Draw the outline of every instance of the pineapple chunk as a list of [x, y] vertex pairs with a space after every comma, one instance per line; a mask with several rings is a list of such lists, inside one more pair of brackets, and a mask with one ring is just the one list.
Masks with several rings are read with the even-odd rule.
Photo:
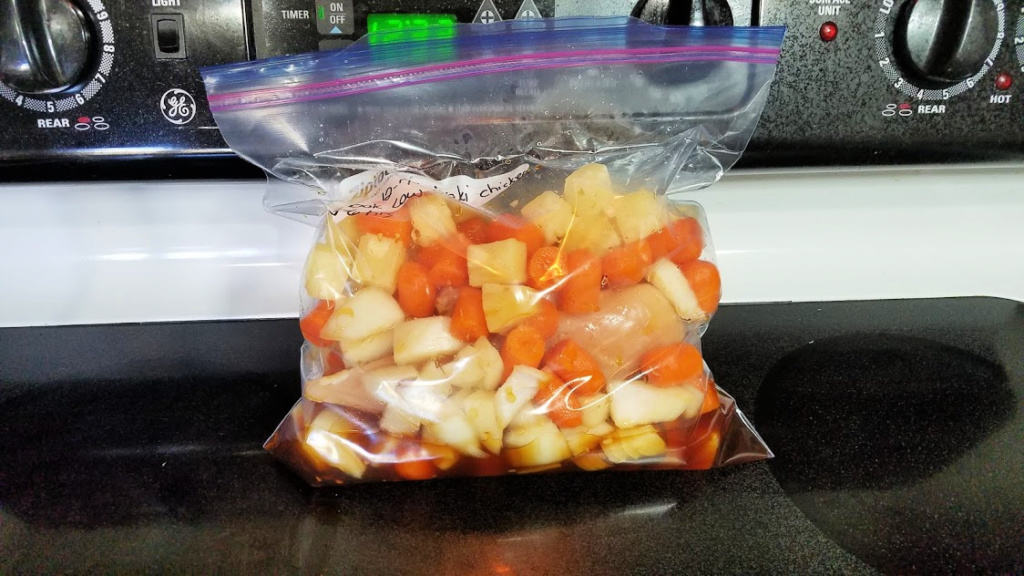
[[582, 426], [573, 428], [563, 429], [561, 431], [573, 456], [578, 456], [595, 448], [600, 444], [601, 436], [589, 433], [585, 426]]
[[414, 242], [422, 246], [429, 246], [457, 232], [451, 212], [448, 207], [446, 198], [438, 195], [429, 194], [409, 200], [408, 205], [413, 228], [412, 236]]
[[447, 445], [466, 455], [474, 457], [483, 457], [487, 454], [481, 449], [476, 430], [466, 415], [456, 404], [454, 399], [446, 404], [442, 413], [436, 422], [423, 422], [423, 440], [430, 443]]
[[697, 299], [686, 278], [675, 264], [668, 259], [662, 258], [648, 268], [647, 277], [648, 282], [657, 288], [668, 300], [672, 305], [679, 317], [688, 322], [705, 322], [708, 318], [707, 313], [702, 310]]
[[462, 341], [451, 334], [450, 329], [451, 318], [444, 316], [435, 316], [406, 321], [395, 327], [394, 334], [394, 359], [396, 364], [412, 364], [439, 357], [454, 354], [464, 345]]
[[337, 305], [331, 317], [321, 331], [322, 338], [333, 340], [342, 340], [357, 341], [390, 330], [404, 320], [405, 315], [397, 301], [388, 293], [377, 288], [368, 287], [360, 290], [351, 297]]
[[599, 213], [606, 213], [611, 208], [613, 199], [613, 190], [611, 180], [606, 166], [596, 163], [592, 163], [583, 166], [575, 171], [566, 178], [564, 185], [564, 198], [573, 209], [577, 217], [588, 216]]
[[377, 287], [390, 294], [394, 292], [396, 287], [398, 271], [406, 258], [405, 247], [399, 240], [385, 236], [373, 234], [365, 234], [360, 239], [355, 262], [355, 269], [363, 285]]
[[463, 409], [468, 419], [475, 429], [479, 440], [487, 450], [493, 454], [498, 454], [502, 447], [502, 430], [499, 426], [495, 405], [495, 393], [487, 390], [475, 390], [463, 399]]
[[601, 212], [577, 217], [573, 221], [565, 236], [562, 246], [567, 252], [582, 249], [589, 250], [599, 256], [622, 243], [618, 233], [609, 218]]
[[654, 193], [646, 190], [640, 190], [627, 195], [616, 198], [614, 202], [614, 217], [616, 226], [623, 242], [628, 243], [640, 240], [664, 228], [668, 223], [669, 215], [666, 207]]
[[534, 314], [537, 302], [542, 298], [536, 291], [526, 286], [494, 284], [483, 284], [482, 289], [482, 302], [488, 331], [492, 333], [500, 333]]
[[379, 424], [381, 429], [391, 434], [399, 436], [413, 436], [417, 434], [420, 428], [421, 421], [415, 416], [404, 411], [396, 404], [388, 404], [380, 418]]
[[643, 459], [663, 455], [666, 451], [666, 445], [653, 426], [647, 425], [641, 427], [617, 430], [601, 441], [601, 448], [606, 458], [613, 463], [620, 463], [638, 461]]
[[573, 207], [554, 191], [546, 191], [527, 203], [521, 210], [523, 216], [541, 228], [548, 244], [553, 244], [561, 240], [566, 234], [573, 220]]
[[303, 397], [313, 402], [334, 404], [354, 408], [365, 412], [378, 414], [382, 412], [385, 407], [384, 403], [368, 388], [365, 381], [357, 371], [351, 370], [343, 370], [332, 374], [304, 382], [302, 393]]
[[479, 354], [474, 346], [465, 346], [456, 354], [456, 358], [440, 367], [452, 386], [464, 388], [478, 388], [484, 375], [483, 368], [479, 360]]
[[495, 405], [500, 428], [504, 430], [523, 408], [529, 404], [540, 388], [540, 384], [548, 378], [547, 373], [528, 366], [518, 365], [513, 368], [511, 373], [502, 386], [497, 389], [495, 396]]
[[501, 383], [504, 368], [503, 361], [498, 351], [490, 342], [486, 337], [481, 337], [472, 345], [477, 353], [477, 359], [483, 373], [479, 386], [484, 389], [489, 390], [495, 390]]
[[329, 222], [325, 230], [325, 234], [340, 252], [345, 249], [350, 251], [358, 244], [361, 236], [356, 219], [351, 217], [345, 217], [339, 221]]
[[504, 284], [521, 284], [526, 282], [527, 250], [525, 243], [512, 238], [504, 240], [485, 244], [475, 244], [467, 247], [467, 258], [468, 278], [470, 286], [479, 287], [487, 283]]
[[581, 399], [582, 405], [582, 426], [589, 428], [594, 428], [605, 424], [609, 416], [610, 410], [610, 400], [607, 394], [598, 394], [600, 395], [589, 396]]
[[516, 444], [506, 448], [504, 453], [507, 463], [516, 468], [524, 468], [556, 464], [572, 456], [569, 446], [558, 427], [549, 419], [544, 416], [530, 421], [525, 427], [511, 430], [506, 438], [513, 438]]
[[347, 295], [346, 286], [352, 261], [346, 259], [342, 254], [336, 251], [332, 245], [325, 243], [317, 243], [307, 258], [305, 266], [305, 284], [306, 292], [313, 298], [324, 300], [338, 300]]
[[323, 410], [310, 424], [303, 439], [306, 452], [316, 460], [338, 469], [352, 477], [361, 478], [365, 472], [367, 465], [359, 455], [360, 448], [346, 437], [354, 431], [350, 423], [342, 417], [331, 410]]
[[339, 344], [344, 362], [349, 366], [366, 363], [391, 355], [393, 346], [393, 334], [391, 329], [359, 340], [341, 339]]
[[613, 465], [605, 459], [601, 453], [586, 453], [573, 458], [573, 463], [577, 465], [580, 469], [587, 471], [596, 471], [609, 468]]
[[621, 428], [628, 428], [646, 424], [671, 421], [683, 416], [690, 418], [697, 416], [703, 401], [703, 395], [699, 389], [690, 386], [657, 387], [638, 381], [631, 381], [612, 387], [610, 414], [615, 425]]
[[419, 376], [418, 371], [412, 366], [388, 366], [364, 372], [362, 378], [365, 388], [377, 399], [385, 403], [401, 403], [401, 398], [398, 391], [400, 386], [407, 382], [415, 382]]

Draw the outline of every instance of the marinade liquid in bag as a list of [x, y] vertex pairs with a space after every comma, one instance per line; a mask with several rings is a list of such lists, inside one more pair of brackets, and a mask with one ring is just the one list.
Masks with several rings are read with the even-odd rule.
[[283, 181], [269, 190], [265, 203], [274, 211], [313, 221], [319, 226], [302, 278], [302, 396], [264, 446], [316, 486], [382, 480], [641, 467], [699, 470], [772, 455], [702, 361], [700, 337], [720, 301], [720, 280], [703, 211], [681, 193], [710, 185], [735, 162], [752, 134], [768, 93], [784, 32], [778, 28], [691, 28], [654, 26], [628, 18], [573, 18], [456, 26], [455, 33], [424, 30], [412, 40], [373, 35], [344, 50], [205, 69], [209, 101], [223, 136], [235, 151]]

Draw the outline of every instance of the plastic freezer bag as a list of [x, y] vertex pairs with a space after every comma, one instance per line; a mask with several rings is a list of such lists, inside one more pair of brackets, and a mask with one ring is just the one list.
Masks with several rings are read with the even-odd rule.
[[714, 378], [701, 356], [700, 337], [719, 303], [720, 281], [703, 211], [681, 194], [713, 183], [734, 163], [749, 139], [767, 96], [783, 33], [781, 29], [657, 27], [627, 18], [575, 18], [458, 26], [452, 34], [427, 29], [410, 41], [372, 35], [345, 50], [213, 68], [203, 71], [212, 111], [231, 148], [280, 179], [264, 199], [272, 210], [316, 223], [317, 231], [302, 278], [302, 397], [264, 446], [315, 485], [446, 476], [643, 467], [698, 469], [769, 457], [770, 452]]

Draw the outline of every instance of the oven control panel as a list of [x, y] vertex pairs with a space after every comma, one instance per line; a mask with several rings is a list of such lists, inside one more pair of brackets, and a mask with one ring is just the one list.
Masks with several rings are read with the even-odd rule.
[[232, 155], [221, 138], [207, 106], [198, 69], [202, 66], [311, 51], [342, 49], [369, 31], [380, 44], [430, 29], [435, 38], [461, 22], [489, 23], [509, 19], [593, 14], [632, 14], [657, 23], [685, 25], [786, 25], [788, 30], [777, 75], [761, 123], [740, 165], [750, 167], [1023, 161], [1024, 153], [1024, 0], [593, 0], [113, 0], [0, 0], [0, 180], [256, 175], [257, 171]]

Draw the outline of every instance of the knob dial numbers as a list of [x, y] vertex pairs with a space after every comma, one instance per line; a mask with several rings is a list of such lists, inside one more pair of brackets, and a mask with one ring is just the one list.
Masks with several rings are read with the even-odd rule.
[[874, 28], [874, 55], [881, 70], [893, 87], [911, 98], [922, 100], [947, 100], [972, 89], [993, 66], [1004, 38], [1006, 16], [1004, 0], [878, 0]]
[[1020, 16], [1017, 22], [1013, 41], [1016, 51], [1016, 55], [1021, 73], [1024, 73], [1024, 5], [1022, 5], [1020, 9]]
[[[59, 63], [75, 61], [83, 64], [77, 77], [68, 77], [60, 71], [49, 74], [47, 80], [60, 79], [55, 82], [59, 88], [52, 90], [43, 89], [32, 90], [22, 87], [32, 85], [31, 79], [14, 79], [7, 83], [0, 80], [0, 97], [28, 110], [43, 113], [62, 113], [80, 106], [96, 95], [108, 81], [113, 67], [115, 48], [115, 42], [112, 23], [102, 0], [89, 0], [74, 3], [75, 12], [87, 20], [81, 24], [88, 26], [87, 38], [91, 38], [91, 45], [74, 45], [74, 54], [55, 54], [53, 61]], [[21, 47], [26, 50], [33, 50], [33, 38], [23, 37]], [[32, 58], [26, 57], [25, 61], [30, 62]]]

